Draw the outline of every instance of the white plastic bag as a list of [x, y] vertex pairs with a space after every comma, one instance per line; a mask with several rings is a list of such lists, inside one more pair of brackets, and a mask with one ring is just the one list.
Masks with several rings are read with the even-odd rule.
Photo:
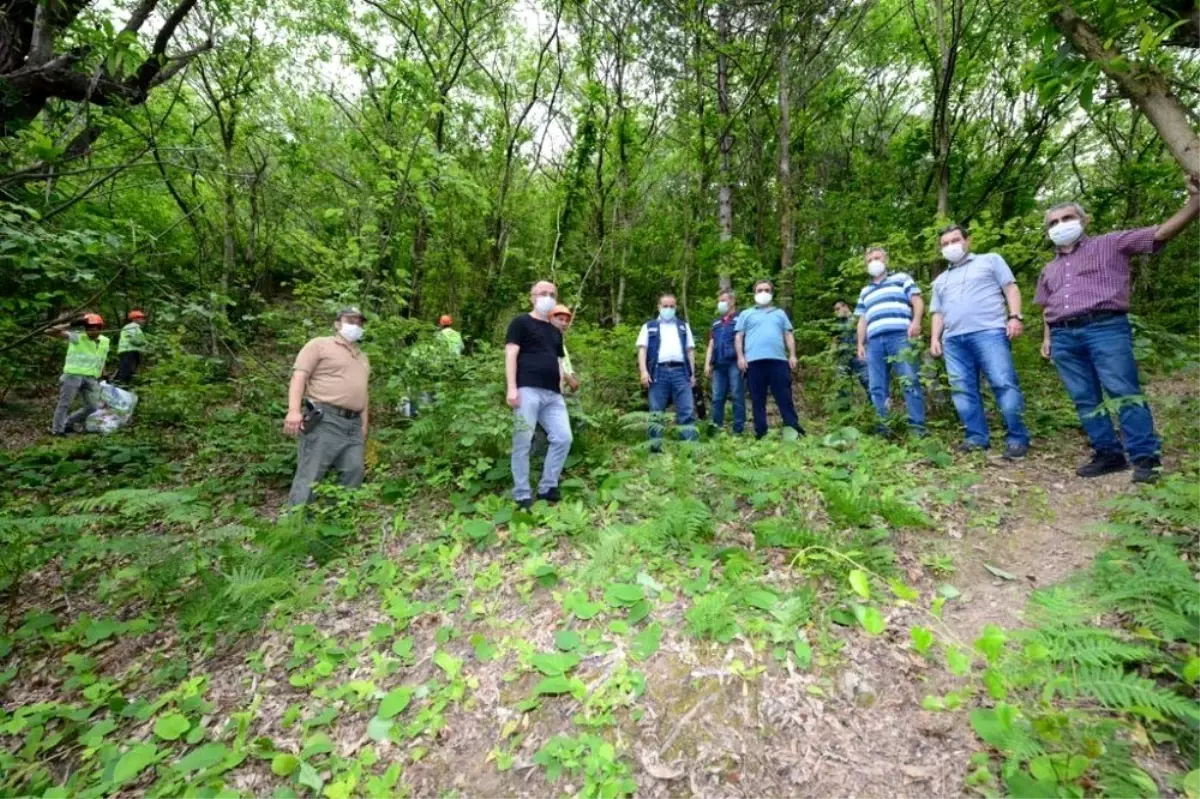
[[110, 384], [103, 380], [100, 384], [100, 398], [103, 405], [112, 410], [122, 415], [131, 416], [138, 401], [137, 395], [132, 392]]
[[88, 432], [108, 434], [114, 432], [127, 423], [130, 417], [108, 409], [101, 409], [94, 412], [87, 417], [85, 424], [85, 428]]

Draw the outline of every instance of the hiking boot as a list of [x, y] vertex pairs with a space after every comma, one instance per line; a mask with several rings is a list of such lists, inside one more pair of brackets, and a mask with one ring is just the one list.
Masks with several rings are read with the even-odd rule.
[[958, 445], [957, 450], [959, 453], [964, 454], [987, 450], [989, 446], [967, 441], [963, 441]]
[[1009, 443], [1006, 447], [1005, 451], [1002, 456], [1005, 460], [1012, 461], [1022, 459], [1027, 455], [1029, 448], [1028, 444]]
[[1134, 461], [1134, 470], [1132, 478], [1132, 482], [1137, 483], [1155, 483], [1160, 479], [1162, 472], [1162, 468], [1161, 463], [1158, 458], [1151, 457], [1149, 458], [1144, 458]]
[[891, 441], [895, 439], [895, 435], [888, 426], [881, 423], [876, 425], [873, 431], [873, 434], [882, 438], [887, 441]]
[[1104, 453], [1096, 452], [1090, 462], [1077, 469], [1077, 476], [1085, 478], [1092, 478], [1125, 470], [1130, 467], [1124, 453], [1118, 452], [1112, 452]]
[[558, 503], [561, 498], [557, 487], [554, 487], [545, 492], [539, 492], [537, 496], [538, 500], [544, 501], [552, 505]]
[[525, 498], [523, 499], [516, 500], [516, 504], [518, 508], [522, 510], [527, 511], [531, 510], [533, 503], [533, 498]]

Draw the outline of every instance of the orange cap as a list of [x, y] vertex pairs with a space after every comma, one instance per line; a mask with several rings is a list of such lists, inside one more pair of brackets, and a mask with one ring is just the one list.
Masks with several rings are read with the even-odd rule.
[[552, 310], [549, 315], [550, 316], [566, 315], [569, 319], [573, 318], [573, 313], [569, 307], [564, 304], [557, 304]]
[[439, 326], [444, 327], [448, 327], [453, 324], [453, 320], [451, 316], [444, 314], [439, 319]]
[[104, 326], [104, 319], [98, 314], [90, 313], [84, 316], [84, 322], [86, 326]]
[[127, 316], [128, 320], [142, 319], [143, 321], [146, 317], [145, 313], [139, 309], [134, 309], [129, 312]]

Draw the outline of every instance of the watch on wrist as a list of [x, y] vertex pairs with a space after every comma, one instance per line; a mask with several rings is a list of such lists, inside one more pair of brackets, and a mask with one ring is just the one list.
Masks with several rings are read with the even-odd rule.
[[1009, 314], [1007, 318], [1011, 320], [1015, 319], [1023, 322], [1023, 315], [1019, 313], [1014, 314]]

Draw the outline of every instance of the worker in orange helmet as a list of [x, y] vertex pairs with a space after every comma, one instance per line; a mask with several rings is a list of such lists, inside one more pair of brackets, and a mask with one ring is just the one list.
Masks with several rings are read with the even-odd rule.
[[[63, 372], [60, 378], [60, 394], [51, 429], [52, 434], [59, 436], [74, 432], [75, 425], [83, 421], [99, 407], [99, 381], [105, 365], [110, 345], [109, 337], [103, 335], [104, 321], [99, 314], [89, 313], [76, 320], [51, 327], [46, 331], [49, 336], [68, 340], [68, 347]], [[82, 400], [84, 406], [73, 414], [68, 414], [77, 394]], [[77, 329], [81, 324], [83, 328], [82, 333]]]
[[439, 330], [437, 335], [454, 355], [461, 356], [464, 350], [464, 344], [462, 335], [453, 328], [453, 318], [447, 314], [443, 314], [438, 321]]
[[119, 360], [117, 373], [114, 378], [114, 382], [120, 385], [127, 385], [132, 382], [133, 378], [140, 366], [143, 352], [148, 348], [143, 328], [146, 318], [145, 313], [139, 309], [133, 309], [127, 315], [127, 323], [121, 330], [118, 347]]

